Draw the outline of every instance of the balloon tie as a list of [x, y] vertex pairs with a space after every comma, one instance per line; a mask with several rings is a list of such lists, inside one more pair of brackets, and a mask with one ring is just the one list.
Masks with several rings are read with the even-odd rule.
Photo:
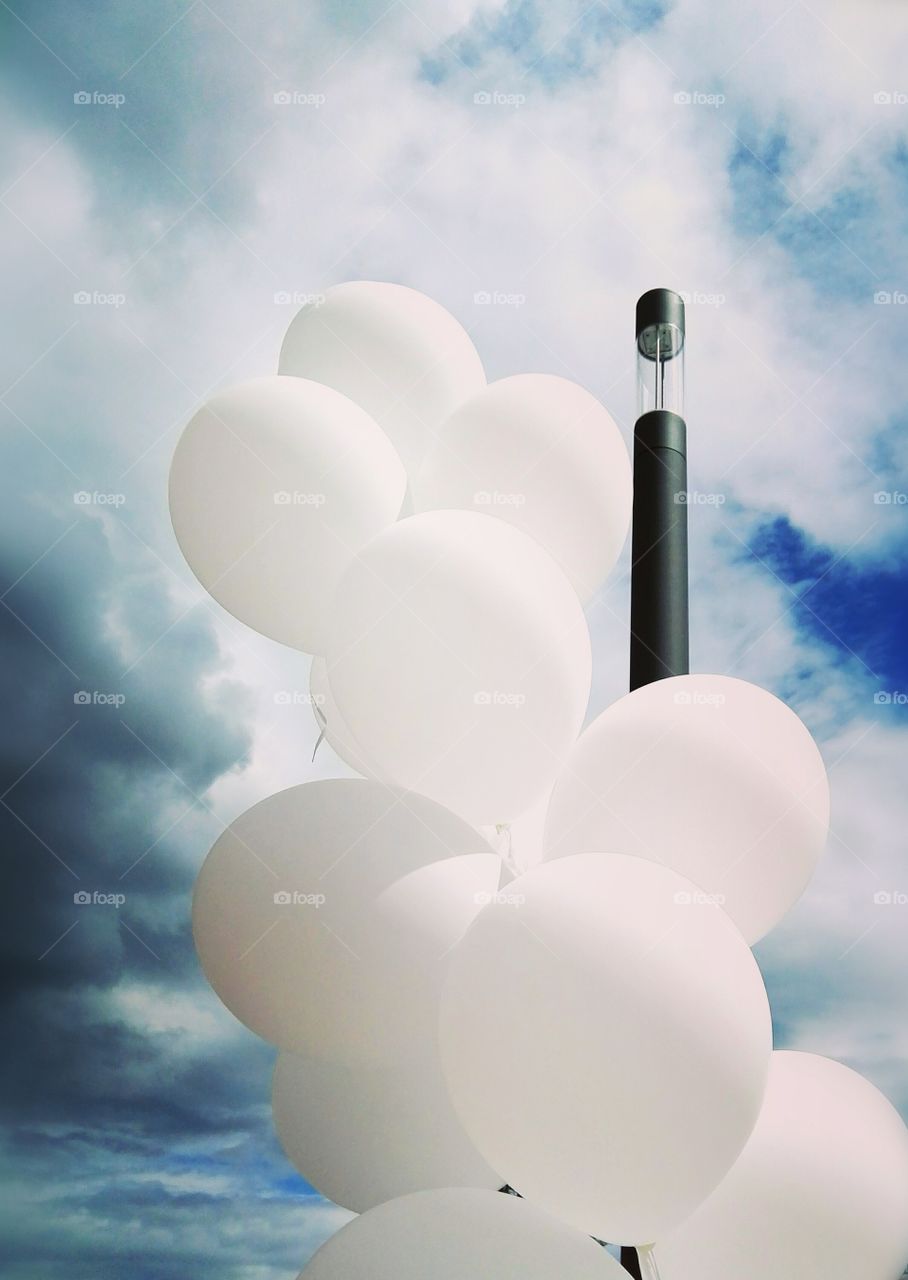
[[504, 847], [500, 852], [500, 856], [506, 867], [515, 877], [520, 875], [522, 870], [513, 853], [513, 835], [510, 823], [496, 823], [495, 828], [497, 837], [504, 837]]
[[312, 753], [311, 762], [314, 763], [318, 750], [326, 735], [327, 725], [327, 719], [321, 709], [317, 704], [313, 704], [314, 712], [320, 727], [320, 731]]
[[652, 1244], [651, 1245], [637, 1246], [637, 1257], [641, 1276], [641, 1280], [661, 1280]]

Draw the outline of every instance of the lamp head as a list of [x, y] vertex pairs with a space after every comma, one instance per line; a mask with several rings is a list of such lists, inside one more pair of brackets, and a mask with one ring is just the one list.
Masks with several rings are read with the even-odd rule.
[[680, 295], [669, 289], [657, 288], [648, 291], [639, 298], [636, 308], [637, 392], [638, 400], [638, 416], [655, 409], [667, 409], [683, 417], [683, 375], [685, 328], [685, 305]]

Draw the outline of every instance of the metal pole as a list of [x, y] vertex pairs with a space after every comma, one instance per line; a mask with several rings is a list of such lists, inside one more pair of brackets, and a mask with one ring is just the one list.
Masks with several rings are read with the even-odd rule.
[[[642, 295], [636, 307], [636, 337], [641, 414], [636, 423], [634, 440], [631, 596], [630, 690], [660, 679], [688, 673], [689, 658], [686, 424], [683, 418], [683, 356], [685, 333], [684, 302], [676, 292], [657, 288]], [[636, 1280], [643, 1280], [637, 1248], [621, 1246], [620, 1264]], [[648, 1274], [656, 1274], [648, 1249], [643, 1255]], [[507, 1185], [499, 1190], [519, 1195]]]
[[[682, 360], [685, 332], [684, 304], [679, 295], [661, 288], [642, 295], [635, 310], [641, 416], [637, 420], [634, 437], [634, 485], [632, 529], [630, 689], [689, 671], [688, 561], [686, 428], [683, 413], [681, 368], [670, 371], [670, 408], [666, 406], [666, 377], [671, 359]], [[622, 1267], [636, 1280], [643, 1280], [637, 1249], [623, 1245], [620, 1257]]]
[[641, 1271], [636, 1248], [626, 1246], [622, 1246], [620, 1253], [620, 1264], [630, 1275], [635, 1280], [642, 1280]]
[[[636, 318], [638, 365], [642, 385], [641, 406], [644, 410], [636, 422], [634, 441], [634, 490], [632, 536], [630, 676], [630, 690], [662, 678], [689, 672], [686, 424], [682, 416], [680, 365], [683, 359], [684, 305], [678, 294], [660, 288], [644, 294], [638, 302]], [[679, 361], [677, 373], [670, 362]], [[665, 388], [668, 375], [672, 389]]]

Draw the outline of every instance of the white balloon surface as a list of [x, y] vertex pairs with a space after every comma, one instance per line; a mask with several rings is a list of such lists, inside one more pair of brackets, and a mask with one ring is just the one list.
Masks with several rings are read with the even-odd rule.
[[329, 1200], [360, 1213], [394, 1197], [429, 1188], [467, 1186], [498, 1190], [504, 1182], [476, 1150], [453, 1111], [434, 1044], [421, 1055], [414, 1054], [390, 1065], [336, 1064], [280, 1053], [275, 1067], [272, 1102], [275, 1130], [288, 1157], [305, 1179]]
[[762, 688], [738, 679], [714, 675], [686, 675], [650, 683], [620, 699], [599, 716], [581, 735], [554, 790], [546, 823], [546, 858], [584, 852], [625, 853], [658, 861], [674, 868], [722, 903], [750, 943], [757, 941], [780, 920], [806, 887], [826, 842], [829, 813], [829, 789], [822, 758], [806, 727], [784, 703]]
[[326, 616], [340, 572], [361, 544], [397, 519], [407, 482], [401, 460], [381, 429], [362, 408], [327, 386], [297, 378], [275, 376], [252, 379], [215, 395], [192, 417], [177, 445], [170, 471], [169, 494], [172, 523], [184, 557], [203, 586], [231, 614], [268, 637], [308, 652], [321, 652]]
[[771, 1052], [771, 1022], [765, 989], [752, 953], [725, 913], [698, 898], [694, 886], [671, 870], [640, 858], [588, 854], [547, 862], [510, 883], [496, 902], [484, 908], [452, 953], [442, 995], [440, 1029], [442, 1061], [456, 1111], [480, 1151], [517, 1191], [541, 1207], [597, 1238], [628, 1244], [649, 1244], [688, 1215], [713, 1190], [742, 1150], [760, 1111]]
[[301, 1274], [300, 1280], [428, 1280], [547, 1280], [627, 1280], [627, 1274], [600, 1245], [515, 1196], [487, 1191], [451, 1188], [423, 1191], [387, 1202], [350, 1222], [320, 1248]]
[[629, 455], [618, 427], [604, 406], [582, 387], [563, 378], [546, 374], [520, 374], [491, 383], [454, 411], [436, 434], [413, 486], [417, 510], [460, 508], [498, 516], [535, 538], [561, 566], [583, 601], [591, 597], [615, 564], [627, 534], [631, 512], [632, 482]]
[[663, 1280], [767, 1280], [894, 1280], [908, 1259], [908, 1131], [895, 1109], [867, 1080], [833, 1060], [798, 1052], [776, 1052], [773, 1057], [764, 1107], [754, 1133], [732, 1170], [708, 1200], [675, 1231], [656, 1243], [655, 1254]]
[[265, 799], [235, 820], [217, 840], [198, 875], [193, 902], [193, 930], [198, 954], [208, 980], [227, 1007], [253, 1031], [280, 1047], [339, 1062], [402, 1060], [434, 1043], [438, 992], [445, 957], [499, 881], [499, 859], [478, 833], [433, 801], [362, 779], [332, 779], [295, 786]]
[[[362, 776], [388, 782], [374, 763], [368, 759], [343, 719], [331, 692], [324, 657], [314, 657], [310, 669], [310, 698], [316, 722], [324, 739], [341, 761]], [[484, 825], [479, 828], [490, 845], [502, 858], [502, 878], [510, 879], [542, 861], [544, 823], [551, 795], [547, 794], [512, 823], [504, 825]]]
[[477, 825], [507, 822], [523, 813], [550, 786], [580, 729], [589, 696], [591, 673], [590, 635], [578, 597], [555, 562], [528, 536], [492, 517], [459, 511], [437, 511], [402, 520], [371, 541], [349, 565], [338, 588], [327, 650], [328, 680], [342, 717], [369, 760], [399, 785], [430, 796]]
[[481, 360], [468, 334], [452, 315], [432, 299], [415, 290], [397, 284], [371, 281], [355, 281], [337, 285], [298, 312], [285, 335], [279, 363], [280, 372], [325, 383], [361, 405], [385, 430], [411, 472], [418, 467], [428, 441], [443, 420], [463, 401], [486, 385]]

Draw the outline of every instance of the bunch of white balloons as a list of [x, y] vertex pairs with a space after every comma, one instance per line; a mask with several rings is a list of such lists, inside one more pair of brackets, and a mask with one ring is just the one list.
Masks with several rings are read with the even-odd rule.
[[[275, 1127], [291, 1160], [314, 1188], [360, 1215], [322, 1248], [303, 1273], [312, 1280], [596, 1279], [625, 1274], [598, 1240], [637, 1246], [651, 1274], [678, 1280], [892, 1280], [908, 1255], [908, 1132], [890, 1103], [848, 1068], [812, 1054], [773, 1052], [769, 1002], [750, 946], [776, 924], [804, 890], [825, 843], [830, 796], [820, 752], [794, 712], [761, 688], [720, 675], [679, 676], [633, 691], [583, 729], [592, 675], [585, 605], [615, 564], [628, 530], [632, 489], [628, 452], [610, 414], [585, 389], [554, 375], [517, 375], [489, 384], [466, 331], [429, 297], [390, 283], [337, 285], [294, 317], [275, 374], [217, 393], [188, 423], [174, 455], [169, 494], [176, 537], [199, 582], [233, 615], [270, 638], [312, 654], [311, 700], [328, 743], [358, 776], [308, 782], [265, 799], [228, 826], [207, 856], [194, 891], [193, 930], [203, 969], [221, 1000], [252, 1030], [280, 1048], [272, 1087]], [[508, 854], [501, 837], [530, 827]], [[523, 1199], [496, 1194], [508, 1183]]]

